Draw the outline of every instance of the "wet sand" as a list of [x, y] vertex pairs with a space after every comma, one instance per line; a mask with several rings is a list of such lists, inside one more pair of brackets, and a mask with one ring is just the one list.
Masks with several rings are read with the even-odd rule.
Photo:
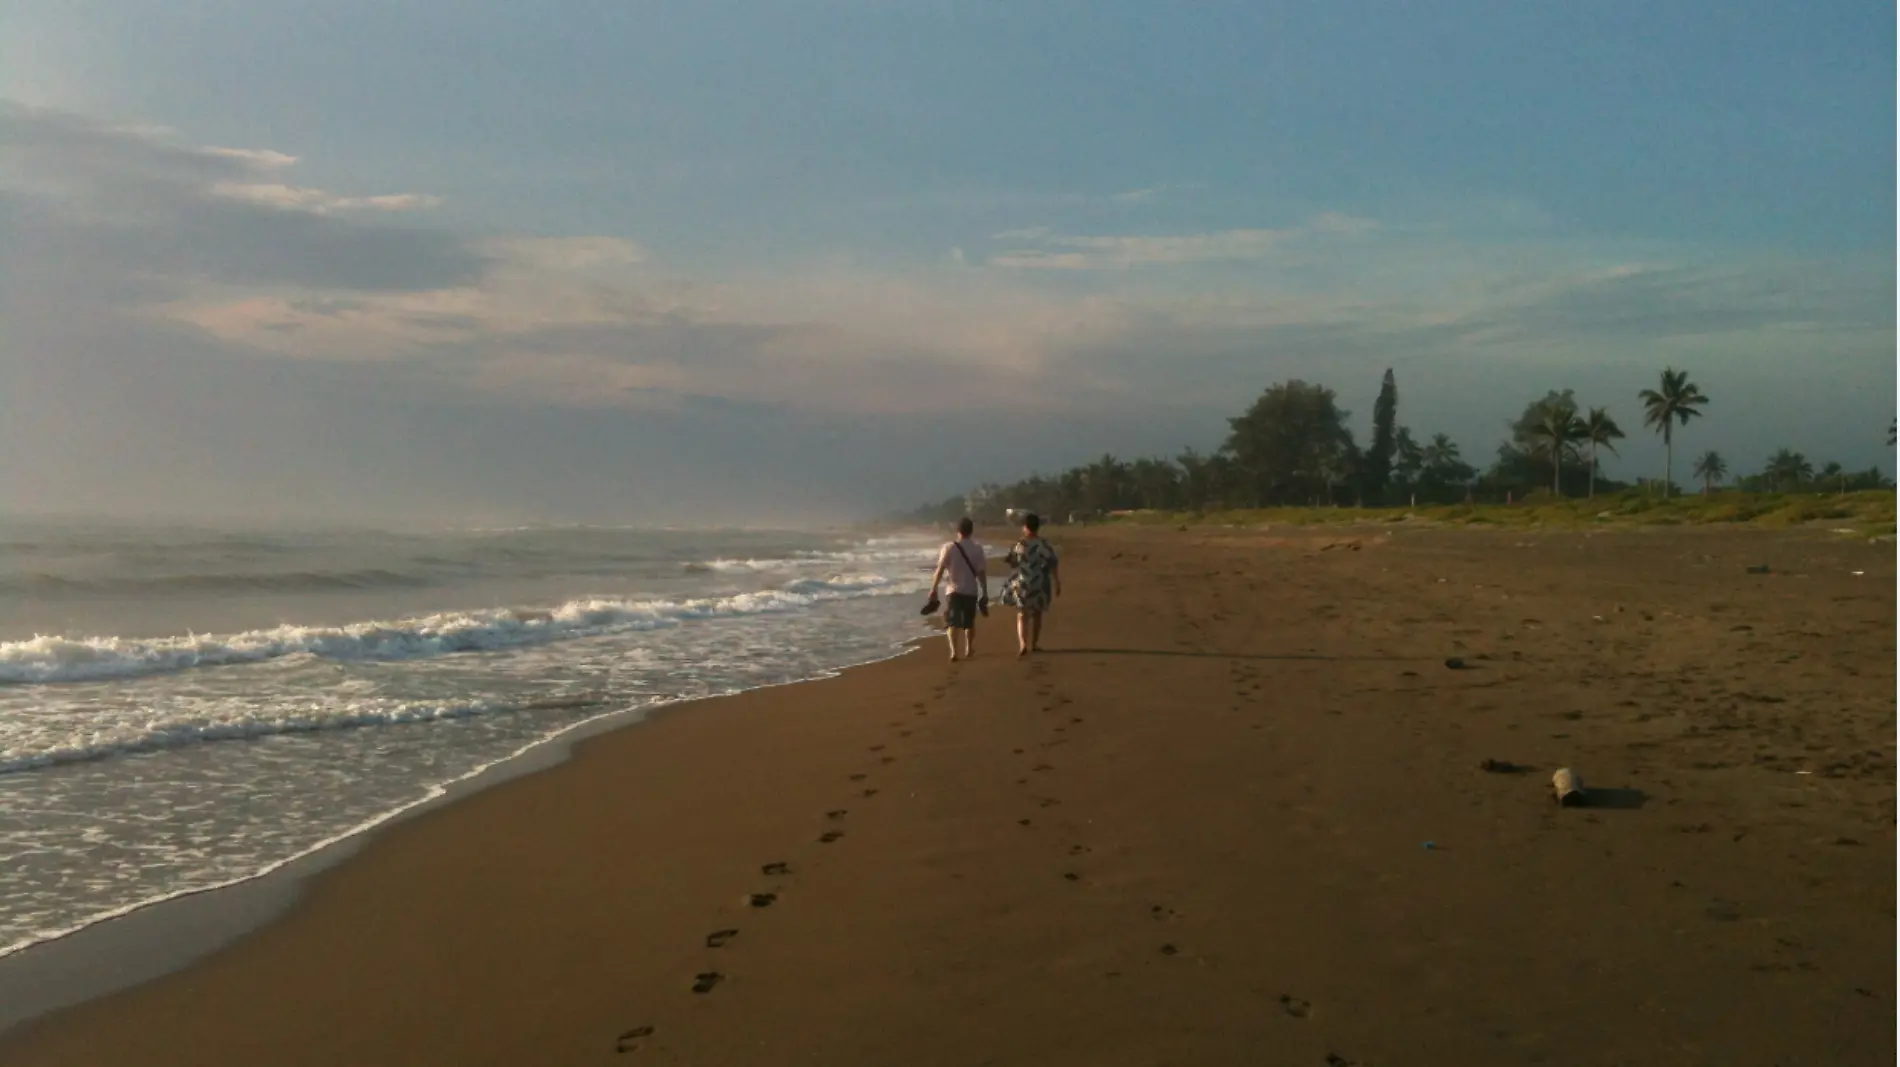
[[[1016, 661], [1007, 610], [984, 622], [976, 661], [951, 667], [940, 644], [836, 679], [705, 702], [582, 744], [574, 759], [394, 826], [313, 883], [289, 914], [181, 973], [51, 1015], [0, 1037], [2, 1064], [744, 1064], [907, 1065], [1890, 1064], [1895, 1054], [1895, 550], [1818, 531], [1651, 530], [1584, 535], [1461, 531], [1219, 531], [1111, 528], [1059, 532], [1068, 593], [1050, 617], [1046, 655]], [[1559, 809], [1548, 786], [1559, 765], [1580, 771], [1593, 803]]]

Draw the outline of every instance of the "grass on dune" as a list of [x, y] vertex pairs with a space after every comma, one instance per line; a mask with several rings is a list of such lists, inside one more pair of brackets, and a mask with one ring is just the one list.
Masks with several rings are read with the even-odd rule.
[[1739, 524], [1767, 527], [1789, 527], [1823, 523], [1867, 536], [1893, 535], [1896, 524], [1896, 493], [1890, 489], [1843, 494], [1718, 492], [1661, 499], [1632, 492], [1586, 499], [1536, 496], [1517, 504], [1468, 504], [1383, 508], [1329, 507], [1247, 509], [1204, 513], [1141, 512], [1120, 517], [1119, 521], [1200, 525], [1317, 525], [1403, 523], [1506, 528], [1583, 528], [1609, 526], [1693, 526]]

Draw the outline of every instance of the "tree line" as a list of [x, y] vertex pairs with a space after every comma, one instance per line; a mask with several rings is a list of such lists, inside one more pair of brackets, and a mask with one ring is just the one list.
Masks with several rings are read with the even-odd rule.
[[[1026, 509], [1058, 519], [1128, 510], [1207, 511], [1279, 506], [1403, 506], [1587, 496], [1638, 489], [1666, 495], [1676, 491], [1674, 448], [1678, 434], [1702, 416], [1710, 398], [1681, 369], [1664, 369], [1656, 387], [1638, 392], [1644, 427], [1660, 435], [1666, 448], [1662, 478], [1623, 483], [1603, 476], [1599, 460], [1627, 436], [1607, 407], [1584, 405], [1570, 389], [1554, 390], [1527, 404], [1483, 471], [1465, 459], [1458, 444], [1444, 433], [1416, 434], [1398, 419], [1399, 393], [1392, 369], [1386, 370], [1374, 403], [1371, 437], [1361, 448], [1333, 389], [1296, 379], [1271, 385], [1243, 413], [1228, 420], [1229, 436], [1216, 452], [1122, 460], [1111, 454], [1056, 474], [1038, 474], [1008, 485], [989, 484], [905, 514], [905, 520], [936, 523], [968, 515], [980, 521], [1002, 521], [1008, 509]], [[1786, 492], [1837, 492], [1892, 487], [1878, 468], [1849, 472], [1836, 462], [1817, 466], [1801, 454], [1785, 448], [1772, 454], [1760, 472], [1734, 479], [1737, 490]], [[1713, 450], [1695, 458], [1690, 471], [1705, 492], [1714, 492], [1730, 480], [1729, 461]]]

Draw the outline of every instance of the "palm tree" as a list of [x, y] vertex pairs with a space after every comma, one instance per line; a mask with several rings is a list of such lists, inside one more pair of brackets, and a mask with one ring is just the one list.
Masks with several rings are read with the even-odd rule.
[[1645, 406], [1645, 425], [1657, 429], [1664, 437], [1666, 453], [1666, 472], [1663, 486], [1664, 496], [1668, 495], [1673, 476], [1673, 428], [1677, 423], [1686, 424], [1692, 418], [1700, 415], [1699, 407], [1707, 403], [1708, 399], [1695, 384], [1688, 380], [1687, 372], [1667, 368], [1661, 374], [1660, 389], [1643, 389], [1639, 395]]
[[1816, 475], [1817, 482], [1824, 483], [1831, 482], [1835, 483], [1839, 494], [1844, 496], [1847, 475], [1842, 465], [1837, 461], [1829, 461]]
[[1424, 465], [1422, 449], [1407, 427], [1399, 427], [1394, 436], [1394, 451], [1393, 474], [1399, 484], [1415, 489], [1421, 470]]
[[1421, 448], [1419, 456], [1421, 467], [1418, 482], [1430, 495], [1443, 499], [1449, 489], [1460, 488], [1467, 499], [1470, 495], [1470, 483], [1477, 473], [1475, 469], [1463, 461], [1459, 447], [1446, 433], [1435, 433], [1429, 442]]
[[1536, 421], [1529, 430], [1533, 455], [1550, 455], [1553, 469], [1553, 492], [1561, 496], [1561, 464], [1566, 457], [1575, 457], [1578, 443], [1586, 436], [1586, 423], [1576, 415], [1575, 408], [1566, 403], [1545, 403], [1538, 409]]
[[1706, 494], [1710, 494], [1727, 473], [1727, 464], [1717, 451], [1710, 450], [1697, 459], [1693, 471], [1694, 476], [1703, 480]]
[[1616, 454], [1613, 440], [1625, 438], [1624, 433], [1604, 407], [1592, 407], [1582, 423], [1583, 438], [1589, 447], [1589, 483], [1588, 496], [1594, 498], [1594, 484], [1597, 473], [1597, 455], [1599, 447], [1606, 448]]
[[1435, 433], [1430, 441], [1420, 449], [1420, 463], [1425, 468], [1440, 470], [1462, 464], [1461, 452], [1458, 445], [1444, 433]]
[[1764, 472], [1775, 492], [1782, 492], [1785, 486], [1796, 486], [1812, 478], [1814, 472], [1812, 464], [1803, 454], [1783, 448], [1770, 457]]

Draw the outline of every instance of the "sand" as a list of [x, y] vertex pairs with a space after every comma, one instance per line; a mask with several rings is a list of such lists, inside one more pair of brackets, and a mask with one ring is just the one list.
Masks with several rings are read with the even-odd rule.
[[[288, 915], [181, 973], [41, 1019], [0, 1038], [0, 1064], [49, 1064], [601, 1064], [1048, 1065], [1891, 1064], [1895, 1051], [1895, 551], [1818, 531], [1643, 531], [1591, 535], [1457, 531], [1189, 531], [1111, 528], [1059, 531], [1068, 592], [1050, 618], [1047, 655], [1017, 661], [1004, 610], [984, 624], [975, 661], [951, 667], [940, 644], [839, 678], [700, 703], [583, 744], [573, 759], [391, 828], [313, 884]], [[1574, 767], [1592, 790], [1592, 806], [1557, 808], [1548, 781], [1558, 766]]]

